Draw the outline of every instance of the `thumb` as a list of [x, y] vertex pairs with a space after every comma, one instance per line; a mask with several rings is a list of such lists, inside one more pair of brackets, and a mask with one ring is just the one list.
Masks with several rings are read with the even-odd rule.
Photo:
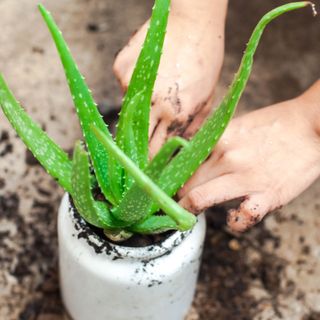
[[245, 231], [256, 224], [261, 221], [268, 212], [271, 211], [270, 198], [267, 194], [263, 193], [258, 193], [249, 196], [243, 201], [238, 209], [233, 209], [228, 212], [227, 222], [230, 228], [234, 231], [241, 232]]

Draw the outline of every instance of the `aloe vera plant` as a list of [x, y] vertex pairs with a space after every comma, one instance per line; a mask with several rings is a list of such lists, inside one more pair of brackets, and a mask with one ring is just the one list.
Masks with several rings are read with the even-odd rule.
[[[50, 31], [59, 53], [82, 129], [84, 142], [76, 142], [72, 161], [59, 146], [55, 144], [27, 114], [19, 104], [8, 87], [2, 75], [0, 77], [0, 105], [6, 116], [23, 141], [51, 176], [70, 194], [79, 213], [87, 222], [104, 230], [106, 235], [113, 239], [126, 239], [134, 233], [146, 234], [163, 232], [169, 230], [189, 230], [196, 222], [196, 217], [178, 205], [172, 197], [209, 155], [226, 128], [233, 115], [250, 75], [255, 52], [265, 27], [273, 20], [284, 13], [311, 5], [311, 2], [296, 2], [283, 5], [267, 13], [257, 25], [249, 41], [240, 66], [225, 97], [219, 106], [189, 142], [177, 136], [169, 139], [153, 159], [148, 161], [148, 133], [151, 98], [160, 61], [169, 13], [170, 0], [155, 0], [149, 28], [132, 76], [121, 110], [115, 140], [100, 115], [91, 93], [72, 56], [69, 49], [51, 15], [43, 6], [39, 4], [39, 9]], [[98, 200], [93, 191], [96, 183], [105, 200]]]

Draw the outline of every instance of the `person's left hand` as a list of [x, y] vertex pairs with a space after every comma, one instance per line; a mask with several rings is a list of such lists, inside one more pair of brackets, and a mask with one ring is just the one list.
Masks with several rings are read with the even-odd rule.
[[238, 198], [244, 198], [239, 208], [229, 211], [228, 224], [235, 231], [243, 231], [260, 221], [267, 213], [289, 202], [306, 189], [320, 174], [320, 110], [319, 106], [320, 96], [320, 80], [315, 85], [300, 97], [249, 113], [232, 121], [208, 160], [203, 164], [179, 193], [181, 205], [192, 212], [198, 213], [215, 204]]
[[[215, 87], [222, 67], [224, 52], [224, 31], [227, 0], [215, 0], [216, 7], [215, 9], [211, 1], [206, 0], [209, 4], [200, 10], [195, 3], [185, 12], [181, 13], [182, 7], [178, 10], [173, 9], [169, 18], [163, 53], [153, 94], [149, 131], [150, 142], [149, 147], [151, 159], [155, 154], [170, 136], [180, 135], [191, 136], [211, 111]], [[117, 56], [114, 65], [114, 71], [124, 92], [127, 88], [149, 24], [148, 20], [130, 40], [127, 46], [123, 48]], [[183, 2], [179, 1], [181, 7]]]

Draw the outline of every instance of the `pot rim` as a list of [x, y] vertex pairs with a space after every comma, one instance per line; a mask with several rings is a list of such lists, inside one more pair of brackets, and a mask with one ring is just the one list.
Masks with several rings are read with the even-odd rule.
[[[127, 258], [137, 260], [146, 261], [146, 262], [169, 254], [178, 246], [191, 234], [198, 223], [198, 220], [193, 229], [184, 232], [176, 231], [162, 242], [142, 247], [131, 247], [115, 244], [107, 240], [107, 238], [103, 239], [98, 235], [94, 233], [87, 234], [87, 247], [90, 247], [90, 251], [95, 251], [94, 246], [98, 246], [100, 248], [106, 248], [106, 252], [102, 252], [99, 254], [106, 254], [113, 257], [113, 260]], [[79, 235], [81, 232], [86, 231], [85, 225], [89, 228], [89, 224], [83, 219], [71, 203], [70, 200], [72, 196], [68, 194], [67, 201], [69, 212], [74, 230]]]

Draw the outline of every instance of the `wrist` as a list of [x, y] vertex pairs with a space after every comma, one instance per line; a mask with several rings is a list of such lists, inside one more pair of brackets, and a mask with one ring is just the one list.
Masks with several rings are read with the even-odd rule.
[[204, 18], [218, 20], [224, 22], [227, 10], [228, 0], [200, 0], [196, 1], [192, 0], [172, 0], [171, 7], [171, 12], [173, 16], [179, 16], [196, 19], [200, 21]]

